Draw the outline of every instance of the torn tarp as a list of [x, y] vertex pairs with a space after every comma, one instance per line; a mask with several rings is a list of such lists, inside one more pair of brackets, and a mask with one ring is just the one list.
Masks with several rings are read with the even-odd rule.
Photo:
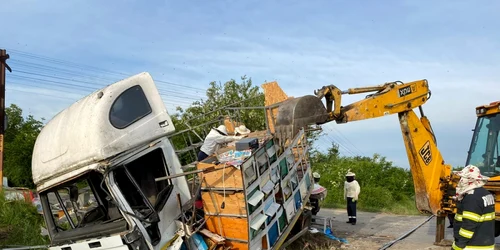
[[333, 233], [329, 227], [325, 230], [324, 234], [328, 237], [328, 238], [339, 241], [343, 243], [348, 244], [348, 241], [345, 239], [341, 238], [337, 238], [337, 237], [333, 235]]

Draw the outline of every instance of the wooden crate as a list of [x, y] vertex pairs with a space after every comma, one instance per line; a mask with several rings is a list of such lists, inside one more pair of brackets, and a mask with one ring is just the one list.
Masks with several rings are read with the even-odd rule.
[[[234, 188], [243, 189], [243, 182], [241, 170], [238, 169], [232, 166], [228, 165], [224, 170], [219, 170], [212, 172], [203, 174], [202, 187], [205, 188], [214, 188], [219, 189], [230, 188]], [[224, 166], [224, 164], [218, 164], [218, 165], [201, 162], [197, 164], [197, 169], [203, 169], [211, 167], [219, 168]]]
[[204, 212], [213, 215], [218, 213], [223, 214], [239, 216], [246, 216], [247, 214], [246, 206], [245, 201], [245, 197], [243, 191], [239, 192], [234, 192], [226, 191], [225, 204], [224, 209], [221, 209], [222, 202], [224, 201], [224, 195], [221, 191], [217, 192], [204, 191], [202, 193], [202, 197], [204, 205]]
[[238, 242], [236, 241], [226, 240], [226, 246], [230, 247], [230, 249], [235, 250], [248, 250], [249, 248], [248, 243]]
[[222, 216], [213, 216], [205, 215], [207, 229], [212, 232], [218, 234], [223, 237], [228, 238], [246, 241], [249, 239], [248, 224], [247, 218], [241, 218]]

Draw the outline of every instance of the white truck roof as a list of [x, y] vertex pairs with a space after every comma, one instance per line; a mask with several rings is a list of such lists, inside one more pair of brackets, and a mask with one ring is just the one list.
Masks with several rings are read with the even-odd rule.
[[105, 165], [106, 160], [118, 154], [174, 132], [175, 128], [151, 76], [146, 71], [100, 89], [76, 102], [59, 113], [44, 126], [37, 139], [34, 148], [32, 158], [32, 170], [33, 180], [39, 192], [77, 177], [92, 169]]

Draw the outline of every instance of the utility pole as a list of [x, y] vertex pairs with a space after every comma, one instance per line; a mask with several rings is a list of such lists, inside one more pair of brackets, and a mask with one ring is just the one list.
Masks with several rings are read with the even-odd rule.
[[5, 122], [5, 83], [6, 73], [5, 69], [7, 68], [10, 72], [12, 72], [11, 68], [7, 65], [6, 60], [9, 59], [9, 56], [4, 49], [0, 49], [0, 190], [3, 189], [3, 167], [4, 163], [3, 159], [4, 151], [4, 135], [6, 123]]

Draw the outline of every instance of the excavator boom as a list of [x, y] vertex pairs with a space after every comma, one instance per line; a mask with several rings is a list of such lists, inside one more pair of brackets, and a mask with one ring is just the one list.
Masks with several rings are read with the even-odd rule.
[[[341, 124], [395, 114], [397, 115], [406, 149], [412, 175], [414, 182], [416, 207], [422, 213], [428, 213], [436, 215], [442, 215], [454, 211], [455, 207], [454, 201], [451, 199], [453, 182], [451, 178], [451, 167], [445, 163], [441, 154], [437, 147], [437, 143], [429, 121], [423, 112], [422, 105], [432, 96], [426, 79], [406, 83], [398, 82], [392, 82], [370, 87], [353, 88], [343, 91], [333, 85], [325, 86], [315, 91], [313, 95], [308, 95], [297, 98], [290, 98], [282, 103], [278, 108], [276, 123], [276, 133], [279, 139], [286, 134], [295, 133], [301, 128], [311, 125], [319, 125], [334, 121], [338, 124]], [[341, 102], [342, 94], [356, 94], [373, 92], [368, 95], [362, 100], [343, 106]], [[417, 108], [419, 109], [420, 119], [413, 110]], [[321, 101], [324, 97], [326, 105]]]

